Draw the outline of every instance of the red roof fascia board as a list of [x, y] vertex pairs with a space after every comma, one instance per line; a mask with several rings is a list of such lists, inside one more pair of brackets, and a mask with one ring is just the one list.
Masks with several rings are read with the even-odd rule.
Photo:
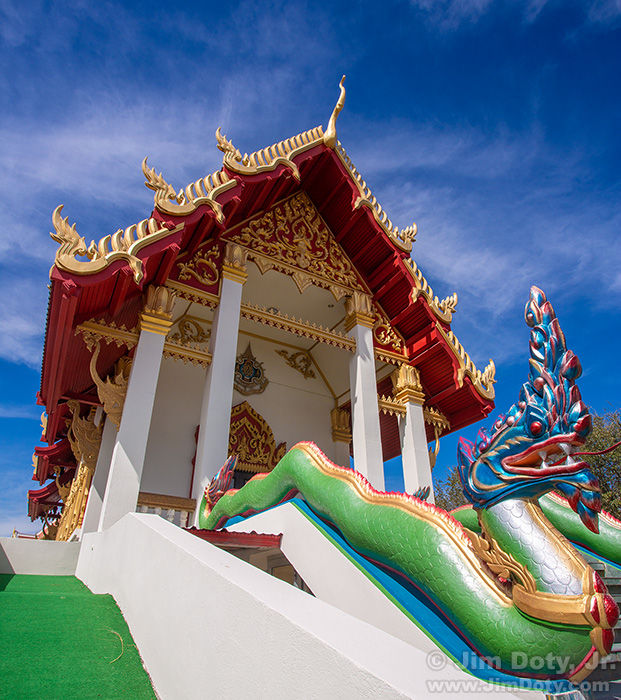
[[[34, 452], [37, 457], [37, 468], [33, 478], [38, 480], [41, 485], [53, 476], [53, 469], [55, 465], [62, 463], [62, 466], [69, 466], [73, 458], [71, 447], [67, 438], [64, 438], [57, 443], [47, 446], [36, 446]], [[72, 466], [75, 466], [75, 462]]]
[[[56, 269], [52, 274], [52, 284], [49, 319], [47, 330], [42, 371], [41, 395], [46, 405], [55, 407], [62, 394], [64, 368], [62, 360], [71, 335], [73, 321], [78, 303], [80, 290], [74, 281], [55, 277]], [[52, 430], [47, 431], [48, 436], [56, 434], [56, 426], [52, 426]]]
[[249, 533], [245, 532], [230, 532], [226, 530], [208, 530], [193, 528], [186, 528], [186, 531], [217, 546], [224, 548], [270, 548], [275, 547], [280, 549], [282, 534], [260, 534], [253, 531]]
[[[60, 495], [58, 491], [58, 486], [55, 480], [38, 490], [28, 490], [28, 514], [33, 521], [50, 508], [58, 505], [60, 501]], [[60, 484], [64, 486], [73, 478], [76, 470], [67, 470], [59, 479]]]

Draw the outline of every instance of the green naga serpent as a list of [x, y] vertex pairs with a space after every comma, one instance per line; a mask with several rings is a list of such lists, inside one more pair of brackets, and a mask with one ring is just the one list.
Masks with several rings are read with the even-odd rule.
[[[559, 489], [587, 527], [596, 532], [600, 505], [599, 485], [586, 463], [573, 458], [591, 430], [591, 418], [575, 383], [582, 371], [577, 357], [569, 350], [553, 310], [542, 291], [533, 286], [524, 317], [531, 328], [529, 380], [522, 387], [518, 402], [495, 425], [491, 435], [480, 432], [475, 445], [462, 440], [459, 447], [460, 474], [464, 490], [478, 517], [481, 534], [474, 533], [444, 511], [413, 495], [378, 492], [358, 472], [333, 464], [313, 443], [300, 443], [293, 447], [270, 473], [257, 475], [239, 490], [228, 490], [235, 460], [231, 457], [209, 486], [200, 505], [200, 527], [210, 529], [222, 527], [230, 517], [252, 515], [300, 494], [314, 513], [337, 530], [353, 550], [418, 591], [460, 635], [467, 647], [505, 674], [580, 683], [611, 649], [619, 610], [598, 575], [566, 539], [547, 521], [537, 500], [552, 489]], [[515, 668], [515, 651], [528, 659]]]

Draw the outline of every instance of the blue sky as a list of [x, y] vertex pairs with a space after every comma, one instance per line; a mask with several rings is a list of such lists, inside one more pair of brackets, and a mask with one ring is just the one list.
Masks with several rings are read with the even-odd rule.
[[[221, 166], [213, 132], [219, 125], [241, 150], [252, 151], [327, 121], [338, 95], [338, 80], [346, 73], [347, 101], [338, 123], [338, 136], [391, 219], [402, 228], [416, 221], [419, 232], [412, 254], [440, 298], [456, 291], [460, 298], [452, 329], [481, 369], [491, 356], [497, 364], [497, 408], [507, 410], [527, 374], [527, 332], [522, 313], [531, 283], [543, 288], [554, 305], [570, 345], [583, 362], [582, 396], [597, 412], [621, 405], [618, 364], [621, 314], [620, 176], [621, 150], [619, 70], [621, 54], [621, 3], [617, 0], [586, 2], [531, 0], [409, 0], [374, 2], [177, 2], [48, 2], [0, 0], [0, 186], [5, 204], [0, 240], [0, 457], [0, 535], [35, 529], [26, 516], [26, 490], [31, 487], [31, 454], [41, 435], [35, 397], [38, 388], [49, 271], [57, 245], [49, 238], [52, 211], [59, 203], [88, 241], [143, 219], [151, 209], [152, 193], [144, 187], [140, 164], [144, 156], [178, 189]], [[444, 440], [437, 467], [440, 474], [455, 460], [455, 440]], [[479, 426], [464, 431], [472, 438]]]

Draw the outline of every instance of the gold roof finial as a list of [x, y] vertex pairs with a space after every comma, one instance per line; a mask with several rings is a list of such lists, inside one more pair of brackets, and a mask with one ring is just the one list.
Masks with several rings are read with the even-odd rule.
[[340, 93], [339, 97], [329, 121], [326, 131], [323, 138], [324, 144], [330, 148], [334, 148], [337, 142], [336, 125], [336, 120], [345, 103], [346, 92], [344, 87], [345, 75], [343, 75], [339, 85], [340, 89]]

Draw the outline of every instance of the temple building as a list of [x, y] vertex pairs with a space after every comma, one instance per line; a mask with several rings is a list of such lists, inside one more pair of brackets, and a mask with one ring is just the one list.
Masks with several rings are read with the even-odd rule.
[[[9, 538], [0, 543], [0, 573], [75, 576], [95, 594], [113, 595], [158, 697], [167, 700], [222, 697], [417, 700], [458, 692], [460, 696], [528, 700], [586, 700], [580, 684], [587, 679], [617, 679], [619, 610], [616, 599], [621, 574], [620, 521], [600, 511], [599, 485], [579, 456], [592, 424], [575, 382], [582, 370], [542, 289], [532, 287], [525, 318], [531, 330], [529, 374], [516, 405], [475, 443], [461, 441], [458, 456], [461, 482], [469, 504], [449, 513], [434, 505], [432, 474], [442, 437], [485, 418], [494, 407], [494, 363], [479, 371], [451, 329], [458, 296], [437, 297], [411, 255], [417, 227], [394, 227], [337, 139], [336, 122], [346, 98], [342, 80], [340, 95], [328, 123], [244, 156], [218, 128], [221, 168], [178, 191], [144, 159], [142, 170], [155, 201], [150, 217], [88, 244], [59, 206], [52, 215], [57, 251], [52, 268], [40, 394], [44, 445], [35, 447], [33, 478], [40, 486], [29, 491], [29, 515], [42, 520], [44, 541]], [[386, 462], [402, 467], [404, 491], [387, 492]], [[77, 620], [81, 601], [66, 601]]]
[[493, 408], [494, 365], [478, 370], [450, 328], [458, 296], [438, 299], [410, 255], [417, 226], [400, 230], [391, 223], [336, 137], [336, 120], [346, 93], [342, 92], [325, 132], [321, 126], [245, 156], [218, 130], [216, 134], [223, 167], [177, 191], [144, 160], [145, 184], [156, 193], [150, 217], [89, 245], [57, 207], [52, 236], [59, 244], [50, 276], [50, 293], [39, 402], [45, 407], [43, 445], [35, 448], [33, 477], [43, 487], [29, 492], [29, 515], [46, 519], [48, 535], [63, 540], [108, 528], [129, 512], [159, 512], [183, 527], [196, 523], [196, 502], [229, 454], [238, 454], [234, 485], [240, 486], [255, 473], [270, 471], [290, 447], [302, 440], [314, 441], [336, 465], [354, 465], [378, 491], [385, 487], [383, 462], [401, 454], [405, 491], [432, 488], [431, 473], [441, 436], [484, 418]]

